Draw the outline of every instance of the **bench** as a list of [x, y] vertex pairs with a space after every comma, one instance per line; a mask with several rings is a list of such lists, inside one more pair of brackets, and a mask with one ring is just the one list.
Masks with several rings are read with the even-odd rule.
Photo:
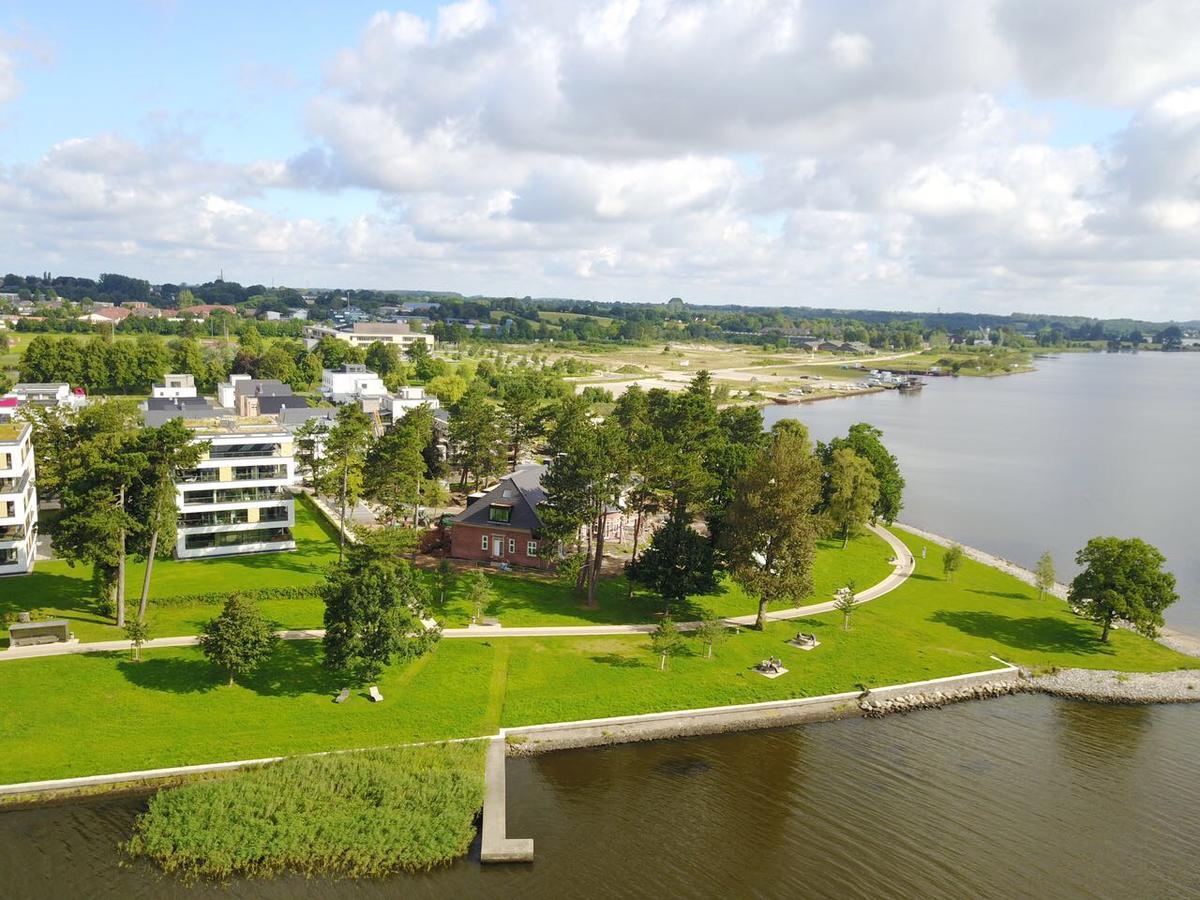
[[29, 622], [19, 622], [9, 625], [10, 637], [10, 648], [33, 646], [63, 642], [71, 642], [74, 638], [68, 621], [63, 619]]

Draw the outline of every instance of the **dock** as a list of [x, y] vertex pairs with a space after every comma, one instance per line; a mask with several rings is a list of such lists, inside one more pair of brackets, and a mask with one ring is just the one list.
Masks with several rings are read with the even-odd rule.
[[491, 739], [487, 752], [485, 774], [485, 791], [480, 858], [482, 863], [532, 862], [534, 843], [532, 839], [513, 839], [506, 836], [506, 741], [501, 735]]

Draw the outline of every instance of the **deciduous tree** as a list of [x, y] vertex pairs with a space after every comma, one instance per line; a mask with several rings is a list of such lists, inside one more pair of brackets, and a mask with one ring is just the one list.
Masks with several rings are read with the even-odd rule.
[[821, 469], [804, 428], [795, 423], [788, 427], [774, 430], [770, 447], [760, 453], [756, 462], [737, 480], [723, 535], [723, 543], [733, 579], [759, 601], [755, 628], [764, 629], [769, 604], [785, 599], [797, 602], [812, 591], [812, 573], [818, 529], [814, 508], [820, 496]]
[[267, 619], [263, 616], [254, 602], [236, 594], [227, 599], [220, 614], [202, 627], [199, 644], [204, 655], [214, 664], [228, 673], [230, 686], [234, 683], [235, 677], [247, 675], [269, 658], [277, 640]]
[[961, 544], [954, 543], [944, 550], [942, 562], [943, 572], [947, 581], [953, 581], [954, 574], [961, 568], [965, 554]]
[[1068, 601], [1090, 619], [1102, 625], [1101, 642], [1107, 642], [1110, 630], [1115, 620], [1125, 621], [1142, 634], [1153, 637], [1164, 622], [1164, 610], [1178, 600], [1174, 575], [1164, 570], [1165, 557], [1157, 548], [1138, 538], [1097, 537], [1090, 540], [1076, 555], [1076, 562], [1083, 570], [1073, 580], [1068, 593]]
[[431, 649], [441, 634], [436, 627], [427, 628], [422, 620], [428, 618], [426, 593], [420, 576], [407, 562], [397, 559], [393, 547], [370, 536], [351, 547], [346, 559], [333, 568], [320, 592], [326, 604], [324, 620], [326, 631], [323, 641], [325, 666], [359, 685], [374, 680], [392, 660], [415, 658]]
[[861, 528], [872, 516], [879, 494], [879, 485], [867, 460], [848, 447], [842, 447], [833, 451], [828, 476], [829, 488], [828, 515], [843, 537], [843, 549], [847, 546], [850, 536]]
[[1056, 583], [1056, 572], [1051, 554], [1046, 550], [1039, 559], [1035, 571], [1035, 584], [1039, 592], [1039, 600], [1043, 599], [1046, 591], [1052, 591]]

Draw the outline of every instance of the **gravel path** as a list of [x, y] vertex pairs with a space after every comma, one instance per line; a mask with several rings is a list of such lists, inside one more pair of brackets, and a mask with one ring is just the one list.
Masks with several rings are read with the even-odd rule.
[[1073, 669], [1063, 669], [1053, 674], [1026, 677], [1029, 685], [1046, 693], [1063, 697], [1115, 703], [1167, 703], [1200, 701], [1200, 670], [1181, 670], [1159, 673], [1123, 673], [1112, 671]]

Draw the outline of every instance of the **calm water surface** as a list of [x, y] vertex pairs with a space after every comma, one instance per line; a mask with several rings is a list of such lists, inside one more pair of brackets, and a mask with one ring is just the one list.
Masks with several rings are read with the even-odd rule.
[[768, 424], [782, 417], [800, 417], [816, 439], [827, 440], [862, 420], [882, 428], [888, 445], [899, 458], [908, 484], [902, 520], [1033, 567], [1043, 550], [1051, 550], [1062, 581], [1075, 575], [1074, 554], [1094, 535], [1139, 536], [1161, 548], [1176, 575], [1181, 601], [1166, 614], [1169, 624], [1200, 634], [1200, 557], [1196, 515], [1200, 510], [1200, 354], [1135, 354], [1070, 354], [1038, 361], [1035, 373], [999, 378], [933, 378], [920, 394], [883, 393], [765, 410]]
[[919, 897], [923, 898], [1104, 897], [1200, 897], [1200, 786], [1193, 749], [1200, 744], [1200, 711], [1190, 707], [1105, 707], [1023, 695], [882, 720], [852, 720], [773, 731], [569, 752], [507, 763], [510, 834], [535, 837], [537, 861], [530, 866], [481, 868], [474, 857], [432, 874], [362, 883], [293, 879], [186, 887], [139, 864], [121, 867], [115, 847], [144, 803], [139, 797], [110, 798], [0, 813], [0, 894], [7, 898], [180, 898], [589, 897]]

